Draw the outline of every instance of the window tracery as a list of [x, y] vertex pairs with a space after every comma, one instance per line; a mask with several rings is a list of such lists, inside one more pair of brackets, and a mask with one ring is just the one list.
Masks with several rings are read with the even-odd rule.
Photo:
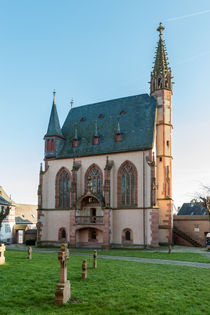
[[70, 206], [70, 185], [71, 183], [70, 174], [67, 169], [63, 168], [58, 172], [56, 179], [56, 208], [69, 208]]
[[127, 161], [121, 165], [121, 166], [118, 172], [118, 206], [136, 206], [137, 204], [137, 172], [136, 168], [131, 162]]
[[86, 188], [89, 188], [93, 193], [97, 194], [101, 194], [102, 192], [102, 173], [100, 169], [94, 164], [87, 170], [86, 175]]

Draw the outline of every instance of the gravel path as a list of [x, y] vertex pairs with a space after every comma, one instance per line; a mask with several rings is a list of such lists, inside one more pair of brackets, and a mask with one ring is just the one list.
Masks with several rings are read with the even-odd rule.
[[[191, 267], [196, 267], [201, 268], [210, 269], [210, 263], [189, 262], [185, 261], [166, 260], [160, 259], [139, 258], [135, 257], [114, 256], [106, 255], [97, 255], [98, 258], [115, 260], [128, 261], [143, 262], [147, 263], [160, 264], [175, 265]], [[52, 253], [56, 253], [60, 250], [58, 249], [47, 249], [49, 250], [38, 248], [33, 248], [34, 253], [35, 252]], [[26, 251], [28, 247], [25, 246], [9, 245], [8, 248], [9, 249]], [[86, 256], [90, 257], [94, 256], [92, 254], [84, 253], [80, 253], [72, 251], [71, 250], [71, 255], [80, 256]]]
[[[210, 269], [210, 264], [208, 263], [189, 262], [185, 261], [166, 260], [160, 259], [139, 258], [133, 257], [114, 256], [103, 255], [97, 255], [98, 258], [107, 259], [117, 260], [126, 261], [130, 261], [141, 262], [158, 264], [177, 265], [183, 266], [194, 267], [209, 269]], [[93, 256], [92, 254], [82, 253], [72, 253], [71, 251], [71, 255], [83, 256], [87, 256], [91, 257]]]

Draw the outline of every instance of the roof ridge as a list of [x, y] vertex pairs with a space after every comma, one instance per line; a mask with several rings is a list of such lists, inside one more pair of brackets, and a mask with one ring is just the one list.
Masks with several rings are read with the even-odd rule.
[[115, 100], [126, 99], [135, 97], [140, 96], [146, 96], [151, 97], [148, 93], [145, 93], [141, 94], [134, 95], [123, 97], [111, 99], [97, 102], [86, 104], [80, 105], [73, 108], [70, 110], [74, 110], [80, 107], [87, 106], [91, 106], [97, 104], [105, 103], [115, 101]]

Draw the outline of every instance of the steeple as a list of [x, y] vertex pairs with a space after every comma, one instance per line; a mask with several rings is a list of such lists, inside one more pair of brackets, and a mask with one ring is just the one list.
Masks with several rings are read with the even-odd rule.
[[150, 89], [151, 95], [154, 91], [158, 90], [165, 89], [173, 91], [172, 90], [172, 81], [171, 70], [169, 66], [166, 49], [164, 40], [163, 39], [163, 32], [165, 28], [162, 24], [161, 22], [157, 30], [159, 33], [159, 39], [157, 48], [156, 53], [154, 65], [151, 75]]
[[45, 158], [50, 158], [55, 157], [57, 153], [60, 149], [63, 143], [64, 139], [64, 137], [61, 130], [57, 111], [56, 106], [55, 96], [56, 92], [54, 90], [53, 95], [53, 102], [47, 132], [44, 138], [45, 142]]
[[45, 136], [45, 137], [50, 136], [56, 136], [64, 138], [63, 137], [62, 132], [60, 126], [57, 110], [56, 106], [55, 95], [56, 93], [54, 89], [53, 94], [53, 102], [51, 111], [50, 118], [46, 135]]

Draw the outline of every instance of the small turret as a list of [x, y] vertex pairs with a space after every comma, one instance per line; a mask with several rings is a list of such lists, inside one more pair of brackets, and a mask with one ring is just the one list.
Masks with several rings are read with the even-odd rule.
[[120, 142], [122, 139], [122, 134], [120, 128], [120, 124], [119, 119], [118, 117], [117, 129], [117, 133], [115, 135], [115, 140], [116, 142]]
[[48, 126], [47, 132], [44, 138], [45, 142], [45, 158], [55, 157], [58, 150], [61, 144], [61, 143], [64, 139], [60, 126], [57, 110], [56, 106], [55, 97], [56, 92], [54, 90], [53, 95], [53, 102], [51, 111], [50, 118]]

